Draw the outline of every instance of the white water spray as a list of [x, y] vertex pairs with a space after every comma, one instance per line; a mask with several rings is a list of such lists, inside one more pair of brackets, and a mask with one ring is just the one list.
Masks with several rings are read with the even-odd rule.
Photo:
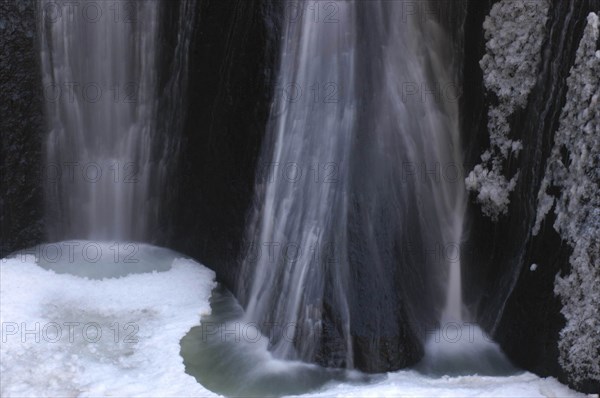
[[[369, 276], [384, 297], [386, 289], [404, 289], [410, 284], [403, 280], [393, 281], [394, 267], [409, 269], [419, 268], [439, 297], [426, 297], [432, 304], [421, 305], [423, 290], [406, 295], [414, 306], [436, 314], [419, 315], [419, 310], [409, 309], [411, 317], [462, 321], [462, 307], [459, 252], [466, 198], [463, 178], [442, 173], [452, 167], [459, 171], [462, 163], [459, 124], [459, 93], [454, 49], [440, 23], [424, 13], [408, 13], [404, 2], [364, 1], [336, 3], [336, 23], [319, 23], [312, 17], [288, 23], [284, 34], [278, 86], [304, 89], [305, 97], [276, 98], [263, 157], [263, 164], [283, 166], [287, 164], [317, 172], [316, 178], [281, 178], [280, 174], [257, 182], [257, 206], [250, 223], [248, 239], [260, 248], [270, 241], [284, 249], [294, 245], [293, 262], [284, 250], [274, 256], [250, 254], [245, 259], [241, 281], [241, 297], [247, 301], [247, 321], [297, 325], [293, 341], [276, 337], [271, 343], [274, 353], [280, 357], [312, 360], [323, 332], [324, 300], [335, 303], [338, 332], [346, 343], [344, 366], [353, 367], [350, 300], [361, 295], [352, 291], [352, 266], [358, 255], [374, 276]], [[425, 251], [440, 247], [446, 252], [441, 261], [408, 254], [401, 260], [393, 256], [398, 247], [410, 249], [410, 241], [415, 238]], [[323, 245], [331, 242], [335, 265], [324, 261]], [[315, 87], [326, 88], [333, 97], [313, 98]], [[377, 322], [387, 323], [387, 309], [379, 308], [382, 314]], [[333, 175], [335, 184], [318, 179]], [[434, 173], [406, 172], [425, 169]], [[323, 176], [320, 171], [333, 172]], [[330, 164], [330, 169], [318, 169]]]

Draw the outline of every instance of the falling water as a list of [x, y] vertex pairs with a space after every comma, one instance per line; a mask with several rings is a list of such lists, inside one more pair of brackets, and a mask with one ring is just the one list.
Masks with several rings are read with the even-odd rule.
[[[340, 336], [346, 347], [343, 365], [353, 367], [351, 299], [357, 296], [351, 275], [358, 252], [376, 284], [371, 296], [386, 295], [386, 289], [416, 289], [403, 279], [396, 286], [386, 263], [397, 269], [417, 269], [431, 279], [436, 291], [420, 290], [412, 298], [411, 307], [423, 306], [428, 317], [461, 319], [460, 263], [458, 256], [465, 203], [463, 180], [459, 173], [449, 174], [441, 172], [451, 169], [460, 171], [461, 157], [455, 54], [447, 33], [430, 14], [407, 12], [407, 1], [347, 1], [323, 10], [318, 20], [313, 12], [286, 20], [280, 64], [278, 88], [263, 154], [263, 168], [257, 180], [256, 205], [248, 232], [249, 252], [244, 261], [239, 293], [246, 306], [246, 320], [258, 323], [271, 339], [271, 350], [279, 357], [314, 360], [323, 334], [324, 300], [335, 304]], [[406, 253], [402, 259], [392, 256], [398, 246], [406, 248], [412, 238], [422, 243], [424, 250], [441, 247], [445, 254], [440, 262]], [[395, 308], [373, 308], [377, 322], [386, 323], [389, 314], [398, 314]], [[273, 330], [272, 325], [294, 325], [294, 338], [285, 338]], [[430, 295], [439, 296], [429, 308], [425, 305]]]
[[[148, 241], [156, 228], [159, 210], [159, 194], [168, 173], [165, 148], [173, 149], [171, 134], [175, 136], [178, 131], [161, 131], [157, 128], [158, 96], [158, 53], [160, 0], [102, 2], [83, 1], [64, 3], [45, 0], [39, 3], [39, 24], [44, 93], [49, 131], [46, 142], [46, 162], [43, 174], [46, 184], [49, 235], [51, 240], [78, 238]], [[171, 80], [183, 79], [186, 69], [190, 25], [183, 13], [180, 17], [180, 40], [173, 64], [178, 69]], [[189, 2], [183, 1], [180, 9], [185, 10]], [[168, 83], [171, 89], [178, 84]]]
[[[267, 242], [275, 242], [281, 249], [276, 257], [248, 255], [244, 264], [244, 282], [251, 280], [251, 285], [247, 287], [247, 317], [262, 324], [276, 322], [283, 326], [298, 325], [297, 333], [303, 333], [305, 341], [318, 339], [320, 316], [320, 299], [324, 293], [326, 273], [331, 272], [337, 282], [336, 291], [339, 309], [343, 312], [347, 306], [343, 292], [348, 277], [346, 267], [332, 266], [322, 257], [344, 255], [346, 239], [342, 237], [334, 253], [328, 253], [332, 230], [344, 236], [348, 185], [347, 166], [350, 155], [352, 133], [356, 115], [351, 84], [342, 88], [338, 82], [352, 82], [354, 78], [354, 46], [356, 31], [342, 31], [339, 23], [321, 23], [305, 17], [295, 21], [288, 21], [284, 38], [278, 85], [281, 89], [272, 110], [272, 116], [268, 129], [267, 145], [257, 187], [258, 195], [262, 195], [252, 223], [258, 226], [250, 231], [252, 244], [255, 250], [264, 251]], [[297, 357], [292, 342], [277, 332], [272, 339], [273, 349], [279, 357]], [[354, 6], [351, 2], [336, 4], [340, 14], [337, 18], [354, 19]], [[309, 360], [314, 354], [315, 344], [303, 344], [299, 357]], [[348, 328], [346, 323], [344, 334], [349, 339]], [[289, 100], [288, 95], [299, 100]]]

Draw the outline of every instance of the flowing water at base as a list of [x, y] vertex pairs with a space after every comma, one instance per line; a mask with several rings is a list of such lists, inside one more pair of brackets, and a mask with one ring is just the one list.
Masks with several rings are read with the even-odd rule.
[[464, 323], [453, 328], [451, 332], [444, 330], [438, 330], [430, 336], [425, 345], [425, 356], [415, 368], [422, 373], [433, 376], [455, 376], [470, 375], [507, 376], [517, 373], [518, 369], [514, 367], [502, 351], [499, 345], [491, 340], [476, 324]]
[[[277, 359], [269, 350], [270, 338], [260, 333], [258, 325], [245, 320], [243, 310], [233, 295], [220, 285], [212, 292], [211, 303], [212, 313], [201, 318], [201, 325], [194, 328], [181, 340], [181, 352], [187, 373], [195, 377], [200, 384], [214, 392], [228, 396], [279, 396], [311, 393], [324, 393], [338, 386], [354, 386], [361, 388], [383, 382], [393, 374], [365, 374], [354, 370], [326, 368], [305, 362]], [[406, 370], [415, 374], [415, 383], [447, 377], [475, 375], [484, 376], [508, 376], [520, 373], [505, 357], [498, 345], [490, 340], [476, 325], [471, 325], [458, 339], [447, 330], [432, 334], [425, 347], [426, 355], [412, 370]], [[272, 333], [280, 333], [278, 340], [287, 339], [294, 344], [294, 325], [274, 325]]]
[[[369, 375], [343, 369], [330, 369], [297, 361], [276, 359], [268, 349], [269, 338], [260, 333], [255, 323], [243, 321], [243, 310], [233, 295], [220, 285], [213, 292], [211, 300], [212, 314], [201, 318], [201, 325], [192, 329], [181, 341], [181, 351], [187, 373], [195, 377], [200, 384], [215, 392], [229, 396], [251, 396], [264, 397], [301, 394], [317, 390], [332, 381], [362, 384], [381, 379], [382, 375]], [[283, 338], [293, 339], [292, 325], [282, 325], [277, 329]]]

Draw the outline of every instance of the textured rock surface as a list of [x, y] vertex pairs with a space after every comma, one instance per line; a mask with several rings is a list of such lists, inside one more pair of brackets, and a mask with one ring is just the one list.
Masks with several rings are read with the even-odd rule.
[[38, 172], [41, 165], [43, 125], [43, 103], [38, 60], [37, 39], [34, 0], [0, 1], [0, 91], [2, 99], [0, 105], [0, 257], [13, 251], [39, 243], [43, 237], [41, 180]]
[[[536, 219], [537, 195], [544, 174], [546, 161], [550, 153], [566, 94], [566, 79], [573, 64], [588, 13], [600, 8], [600, 1], [590, 0], [578, 2], [553, 1], [549, 13], [537, 82], [530, 95], [526, 108], [514, 114], [509, 121], [515, 139], [522, 140], [523, 152], [516, 158], [509, 158], [505, 165], [508, 175], [512, 175], [517, 169], [521, 170], [507, 213], [495, 223], [483, 215], [477, 205], [470, 201], [466, 227], [467, 239], [463, 251], [463, 272], [465, 300], [484, 328], [491, 332], [507, 354], [516, 365], [544, 376], [552, 375], [567, 383], [569, 379], [559, 364], [558, 339], [565, 322], [560, 312], [562, 305], [554, 293], [555, 274], [568, 272], [571, 249], [567, 243], [562, 241], [552, 226], [554, 220], [549, 217], [536, 237], [531, 233]], [[466, 31], [466, 48], [464, 112], [464, 141], [466, 145], [465, 164], [471, 165], [479, 161], [479, 156], [488, 145], [487, 118], [486, 112], [494, 99], [488, 97], [482, 83], [482, 74], [478, 64], [485, 51], [482, 24], [494, 1], [470, 2]], [[589, 381], [574, 387], [587, 392], [598, 391], [597, 383]], [[532, 263], [539, 264], [535, 271], [529, 270]]]
[[197, 18], [191, 45], [188, 108], [184, 129], [179, 172], [170, 186], [173, 191], [174, 212], [172, 221], [172, 231], [166, 243], [177, 250], [193, 256], [216, 271], [219, 279], [232, 289], [236, 281], [247, 212], [253, 198], [256, 165], [267, 120], [274, 79], [273, 70], [277, 60], [276, 37], [276, 3], [265, 1], [250, 1], [242, 0], [224, 1], [212, 0], [196, 3]]

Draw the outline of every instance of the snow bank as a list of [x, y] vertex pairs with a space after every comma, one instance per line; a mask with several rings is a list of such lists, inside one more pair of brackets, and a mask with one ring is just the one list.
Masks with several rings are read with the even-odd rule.
[[[37, 265], [34, 255], [0, 261], [0, 316], [2, 324], [2, 344], [0, 348], [0, 393], [2, 397], [63, 396], [120, 396], [167, 397], [171, 396], [200, 397], [216, 396], [186, 373], [180, 353], [180, 340], [192, 326], [199, 324], [200, 316], [210, 313], [209, 297], [215, 285], [213, 272], [191, 260], [175, 259], [167, 271], [128, 275], [120, 278], [93, 280], [43, 269]], [[579, 395], [551, 378], [543, 379], [529, 373], [506, 377], [470, 376], [431, 378], [415, 371], [401, 371], [375, 377], [375, 382], [365, 383], [362, 376], [350, 377], [345, 381], [333, 381], [305, 396], [369, 397], [400, 396], [492, 397], [521, 396], [534, 397]], [[279, 365], [287, 369], [298, 365], [279, 360]]]
[[541, 397], [586, 397], [563, 385], [553, 378], [542, 379], [532, 373], [523, 373], [519, 375], [504, 377], [482, 376], [473, 376], [428, 378], [414, 371], [400, 371], [402, 372], [389, 373], [384, 380], [368, 385], [353, 385], [349, 383], [330, 384], [326, 389], [320, 392], [310, 394], [311, 397], [451, 397], [526, 397], [530, 398]]
[[[566, 103], [562, 111], [559, 129], [555, 135], [555, 141], [538, 196], [538, 211], [533, 233], [537, 234], [544, 218], [553, 206], [556, 217], [554, 227], [574, 249], [570, 259], [571, 273], [565, 276], [557, 276], [554, 292], [560, 296], [563, 306], [562, 312], [567, 322], [565, 328], [561, 331], [559, 344], [561, 365], [576, 383], [584, 379], [600, 380], [600, 100], [600, 53], [598, 46], [600, 24], [598, 15], [590, 13], [587, 19], [587, 25], [578, 49], [575, 63], [567, 80], [568, 90]], [[560, 189], [556, 196], [548, 193], [552, 186]]]
[[209, 298], [215, 283], [212, 271], [190, 260], [174, 259], [168, 271], [137, 274], [112, 279], [92, 280], [43, 269], [37, 265], [34, 256], [1, 260], [0, 268], [0, 320], [2, 324], [2, 342], [0, 350], [0, 395], [4, 397], [22, 396], [210, 396], [215, 395], [202, 387], [193, 377], [186, 374], [180, 352], [180, 341], [190, 328], [199, 324], [200, 315], [210, 312]]
[[516, 111], [526, 106], [529, 93], [535, 84], [549, 6], [548, 0], [535, 1], [503, 0], [494, 5], [484, 23], [486, 43], [486, 53], [479, 63], [483, 72], [485, 87], [496, 95], [498, 103], [488, 110], [488, 126], [491, 148], [481, 156], [482, 163], [476, 166], [466, 179], [467, 190], [477, 193], [476, 201], [482, 206], [483, 213], [495, 220], [502, 214], [506, 213], [510, 202], [509, 194], [515, 189], [518, 173], [509, 180], [503, 175], [503, 163], [512, 155], [517, 156], [522, 147], [521, 141], [509, 139], [510, 129], [508, 118]]

